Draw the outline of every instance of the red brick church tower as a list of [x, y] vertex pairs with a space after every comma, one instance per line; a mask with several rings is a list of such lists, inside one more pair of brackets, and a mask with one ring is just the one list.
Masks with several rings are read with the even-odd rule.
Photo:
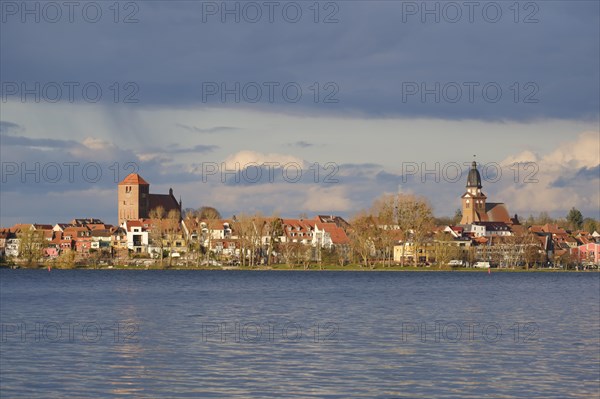
[[150, 212], [154, 209], [161, 207], [165, 210], [165, 216], [171, 210], [176, 210], [181, 214], [181, 201], [178, 202], [173, 195], [173, 190], [169, 188], [169, 194], [150, 194], [149, 190], [150, 184], [139, 175], [133, 172], [118, 184], [118, 217], [119, 225], [128, 220], [136, 220], [144, 218], [149, 218]]

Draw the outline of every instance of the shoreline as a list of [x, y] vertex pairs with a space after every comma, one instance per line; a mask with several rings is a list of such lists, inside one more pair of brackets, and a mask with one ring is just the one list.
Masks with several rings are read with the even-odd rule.
[[[397, 266], [389, 267], [379, 267], [371, 268], [355, 266], [343, 267], [330, 266], [302, 268], [303, 267], [291, 268], [286, 266], [264, 267], [229, 267], [225, 268], [217, 267], [198, 267], [194, 266], [158, 267], [132, 266], [116, 265], [112, 267], [93, 267], [51, 268], [52, 271], [71, 270], [76, 270], [119, 271], [125, 270], [136, 271], [219, 271], [226, 272], [237, 271], [260, 272], [268, 271], [287, 272], [423, 272], [427, 273], [435, 272], [454, 273], [452, 272], [465, 273], [488, 273], [488, 269], [466, 268], [449, 268], [401, 267]], [[489, 273], [571, 273], [600, 273], [600, 269], [576, 270], [554, 269], [532, 269], [492, 268]], [[37, 270], [48, 271], [47, 267], [19, 267], [15, 268], [2, 265], [0, 269], [11, 270]]]

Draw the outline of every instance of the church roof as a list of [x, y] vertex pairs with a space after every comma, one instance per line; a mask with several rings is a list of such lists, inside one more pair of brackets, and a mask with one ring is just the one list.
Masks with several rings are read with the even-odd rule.
[[477, 168], [477, 163], [473, 160], [471, 168], [468, 175], [467, 183], [467, 187], [473, 187], [482, 188], [481, 179], [480, 173], [479, 172]]
[[122, 180], [119, 184], [120, 185], [149, 185], [149, 183], [142, 178], [139, 174], [135, 173], [131, 173]]
[[488, 221], [493, 222], [502, 222], [510, 224], [512, 221], [507, 208], [504, 203], [494, 203], [490, 202], [485, 204], [485, 210], [488, 217]]
[[151, 210], [156, 208], [161, 207], [165, 210], [165, 216], [171, 210], [175, 210], [180, 212], [179, 204], [173, 195], [169, 194], [149, 194], [149, 209]]

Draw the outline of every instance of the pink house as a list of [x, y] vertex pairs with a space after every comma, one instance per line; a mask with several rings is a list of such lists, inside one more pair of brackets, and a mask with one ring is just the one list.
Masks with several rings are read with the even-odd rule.
[[48, 247], [44, 248], [44, 251], [43, 256], [46, 257], [53, 258], [58, 257], [59, 253], [59, 249], [57, 247], [51, 246], [52, 247]]
[[600, 265], [600, 244], [596, 243], [588, 243], [571, 249], [571, 255], [572, 255], [581, 262], [591, 262], [597, 265]]

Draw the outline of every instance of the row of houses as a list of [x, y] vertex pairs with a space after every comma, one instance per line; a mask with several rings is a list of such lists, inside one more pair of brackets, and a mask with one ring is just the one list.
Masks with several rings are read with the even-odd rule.
[[489, 261], [500, 266], [513, 265], [531, 260], [537, 263], [553, 264], [580, 263], [600, 265], [600, 233], [596, 232], [590, 233], [586, 231], [568, 231], [555, 224], [536, 225], [528, 227], [518, 224], [509, 224], [501, 222], [479, 222], [475, 223], [453, 226], [441, 226], [435, 227], [426, 241], [417, 248], [411, 241], [401, 242], [394, 249], [394, 261], [399, 262], [407, 259], [412, 260], [415, 252], [418, 252], [419, 262], [424, 263], [434, 262], [440, 251], [440, 246], [459, 248], [454, 253], [455, 257], [466, 263], [480, 260]]
[[204, 247], [220, 255], [230, 256], [239, 256], [242, 248], [266, 248], [273, 247], [274, 243], [281, 244], [298, 244], [317, 248], [334, 249], [332, 248], [345, 249], [349, 246], [350, 240], [347, 232], [350, 225], [341, 217], [319, 215], [311, 219], [267, 218], [241, 220], [235, 217], [231, 219], [213, 219], [209, 220], [189, 219], [184, 219], [181, 224], [185, 236], [189, 242], [197, 242]]
[[18, 257], [21, 238], [22, 234], [28, 231], [36, 233], [36, 237], [40, 239], [44, 257], [56, 257], [62, 252], [68, 250], [75, 251], [79, 256], [84, 257], [95, 251], [109, 250], [115, 246], [120, 247], [125, 245], [126, 237], [122, 229], [105, 223], [98, 219], [74, 219], [67, 223], [58, 223], [54, 225], [46, 224], [17, 224], [9, 228], [0, 228], [0, 256]]
[[[176, 219], [150, 219], [126, 220], [119, 226], [108, 225], [98, 219], [75, 219], [68, 223], [46, 224], [18, 224], [11, 227], [0, 229], [0, 256], [19, 258], [20, 238], [25, 231], [33, 231], [39, 234], [44, 258], [55, 258], [65, 251], [74, 251], [81, 258], [87, 257], [91, 254], [104, 252], [114, 256], [124, 251], [142, 256], [146, 254], [155, 257], [163, 251], [179, 256], [196, 248], [205, 248], [218, 255], [231, 256], [240, 256], [240, 250], [249, 243], [261, 247], [273, 242], [282, 243], [296, 243], [323, 248], [348, 246], [349, 240], [346, 230], [340, 226], [348, 227], [348, 223], [340, 217], [326, 216], [318, 216], [313, 219], [299, 219], [263, 218], [259, 221], [255, 220], [240, 221], [235, 216], [231, 219], [213, 219], [201, 220], [194, 218], [180, 220]], [[243, 225], [249, 221], [248, 227]]]
[[[92, 254], [103, 254], [111, 257], [129, 255], [145, 256], [158, 258], [161, 253], [178, 257], [194, 251], [213, 254], [221, 258], [238, 258], [256, 252], [258, 256], [277, 256], [283, 244], [297, 244], [310, 248], [336, 250], [348, 254], [352, 247], [353, 227], [340, 216], [318, 215], [311, 219], [265, 218], [200, 219], [196, 218], [172, 219], [150, 219], [126, 220], [119, 226], [108, 225], [98, 219], [74, 219], [68, 223], [46, 224], [18, 224], [9, 228], [0, 229], [0, 256], [19, 258], [20, 236], [26, 231], [35, 231], [40, 238], [44, 258], [55, 258], [65, 251], [74, 251], [82, 260]], [[392, 258], [395, 263], [413, 262], [432, 263], [440, 259], [440, 247], [452, 249], [452, 257], [469, 262], [475, 260], [496, 260], [500, 263], [512, 263], [511, 259], [523, 258], [526, 251], [534, 251], [546, 260], [559, 259], [569, 256], [574, 262], [600, 264], [600, 234], [596, 232], [575, 231], [571, 232], [552, 224], [527, 227], [517, 224], [511, 225], [500, 222], [477, 222], [456, 226], [435, 226], [421, 243], [416, 243], [400, 231], [398, 226], [378, 225], [379, 230], [387, 232], [394, 251], [388, 255], [380, 253], [373, 238], [371, 256], [375, 259]]]

